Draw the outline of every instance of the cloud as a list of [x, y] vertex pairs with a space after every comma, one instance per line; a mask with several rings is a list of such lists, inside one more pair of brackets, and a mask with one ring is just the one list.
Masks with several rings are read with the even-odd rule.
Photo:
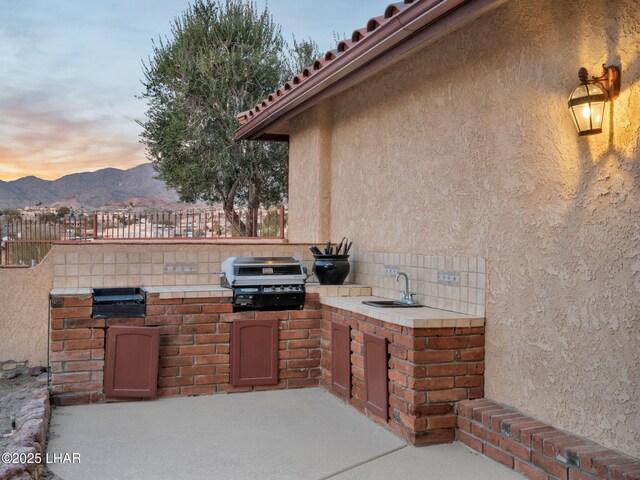
[[[144, 148], [138, 141], [139, 127], [133, 119], [144, 119], [145, 102], [133, 98], [142, 91], [141, 60], [152, 54], [151, 39], [169, 35], [171, 22], [192, 2], [188, 0], [113, 0], [105, 2], [91, 2], [90, 9], [83, 0], [48, 1], [44, 0], [0, 0], [0, 66], [2, 78], [0, 93], [0, 179], [13, 179], [29, 175], [52, 179], [71, 173], [108, 167], [129, 168], [145, 161]], [[324, 49], [332, 43], [333, 31], [348, 33], [365, 24], [368, 17], [381, 14], [388, 0], [327, 0], [323, 2], [301, 2], [297, 0], [275, 0], [268, 2], [275, 21], [281, 23], [283, 33], [288, 41], [292, 31], [299, 38], [313, 37]], [[267, 2], [259, 0], [260, 8]]]
[[0, 99], [0, 114], [6, 123], [0, 134], [0, 179], [7, 180], [27, 175], [34, 175], [47, 179], [54, 179], [69, 173], [95, 170], [106, 167], [129, 168], [146, 161], [143, 147], [138, 141], [139, 126], [130, 120], [122, 129], [122, 116], [116, 112], [106, 112], [83, 115], [81, 111], [77, 112], [51, 107], [48, 95], [40, 93], [33, 95], [14, 95], [7, 99]]

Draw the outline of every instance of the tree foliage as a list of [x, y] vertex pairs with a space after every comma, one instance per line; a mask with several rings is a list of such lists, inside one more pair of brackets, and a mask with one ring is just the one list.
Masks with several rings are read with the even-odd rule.
[[4, 219], [4, 221], [8, 222], [12, 222], [16, 220], [22, 219], [22, 215], [19, 210], [13, 209], [5, 209], [2, 213], [2, 215]]
[[45, 212], [47, 213], [43, 213], [38, 216], [39, 221], [44, 222], [51, 222], [56, 221], [58, 217], [55, 213], [51, 212]]
[[68, 207], [64, 206], [57, 208], [57, 217], [61, 218], [66, 216], [70, 214], [71, 213], [71, 209]]
[[321, 56], [317, 43], [310, 38], [310, 37], [299, 42], [294, 35], [292, 39], [293, 46], [292, 46], [289, 58], [289, 67], [290, 69], [289, 76], [292, 76], [303, 71], [304, 68], [312, 66], [313, 61]]
[[[183, 201], [192, 202], [203, 200], [210, 203], [221, 203], [227, 214], [239, 225], [235, 205], [245, 205], [255, 213], [261, 205], [269, 206], [282, 202], [287, 190], [287, 147], [284, 143], [236, 141], [234, 132], [238, 127], [236, 116], [239, 112], [252, 108], [285, 80], [288, 68], [284, 42], [280, 30], [266, 9], [259, 12], [254, 2], [197, 0], [172, 25], [171, 38], [154, 42], [153, 56], [144, 67], [143, 98], [148, 101], [147, 121], [140, 123], [143, 128], [141, 138], [160, 178], [177, 191]], [[250, 236], [255, 224], [247, 227]]]

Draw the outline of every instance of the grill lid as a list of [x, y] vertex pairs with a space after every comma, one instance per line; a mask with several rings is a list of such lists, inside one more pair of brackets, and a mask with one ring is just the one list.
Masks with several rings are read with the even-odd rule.
[[270, 275], [294, 275], [302, 273], [301, 264], [295, 257], [236, 257], [236, 261], [233, 263], [235, 276]]
[[242, 285], [297, 284], [302, 284], [306, 279], [306, 274], [304, 264], [297, 257], [228, 257], [222, 264], [222, 284], [228, 286]]

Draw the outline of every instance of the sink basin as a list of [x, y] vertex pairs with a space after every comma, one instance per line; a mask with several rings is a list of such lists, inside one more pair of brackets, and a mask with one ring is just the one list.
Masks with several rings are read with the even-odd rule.
[[424, 307], [424, 305], [414, 304], [406, 304], [399, 301], [389, 300], [383, 300], [379, 301], [363, 301], [362, 303], [366, 305], [381, 308], [409, 308]]

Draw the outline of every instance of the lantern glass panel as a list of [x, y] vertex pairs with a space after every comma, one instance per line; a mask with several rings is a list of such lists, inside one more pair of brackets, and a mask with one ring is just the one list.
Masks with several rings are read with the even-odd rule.
[[583, 85], [578, 86], [571, 95], [570, 100], [573, 104], [570, 108], [578, 132], [582, 135], [593, 133], [599, 133], [602, 127], [604, 108], [604, 91], [597, 85], [591, 84]]

